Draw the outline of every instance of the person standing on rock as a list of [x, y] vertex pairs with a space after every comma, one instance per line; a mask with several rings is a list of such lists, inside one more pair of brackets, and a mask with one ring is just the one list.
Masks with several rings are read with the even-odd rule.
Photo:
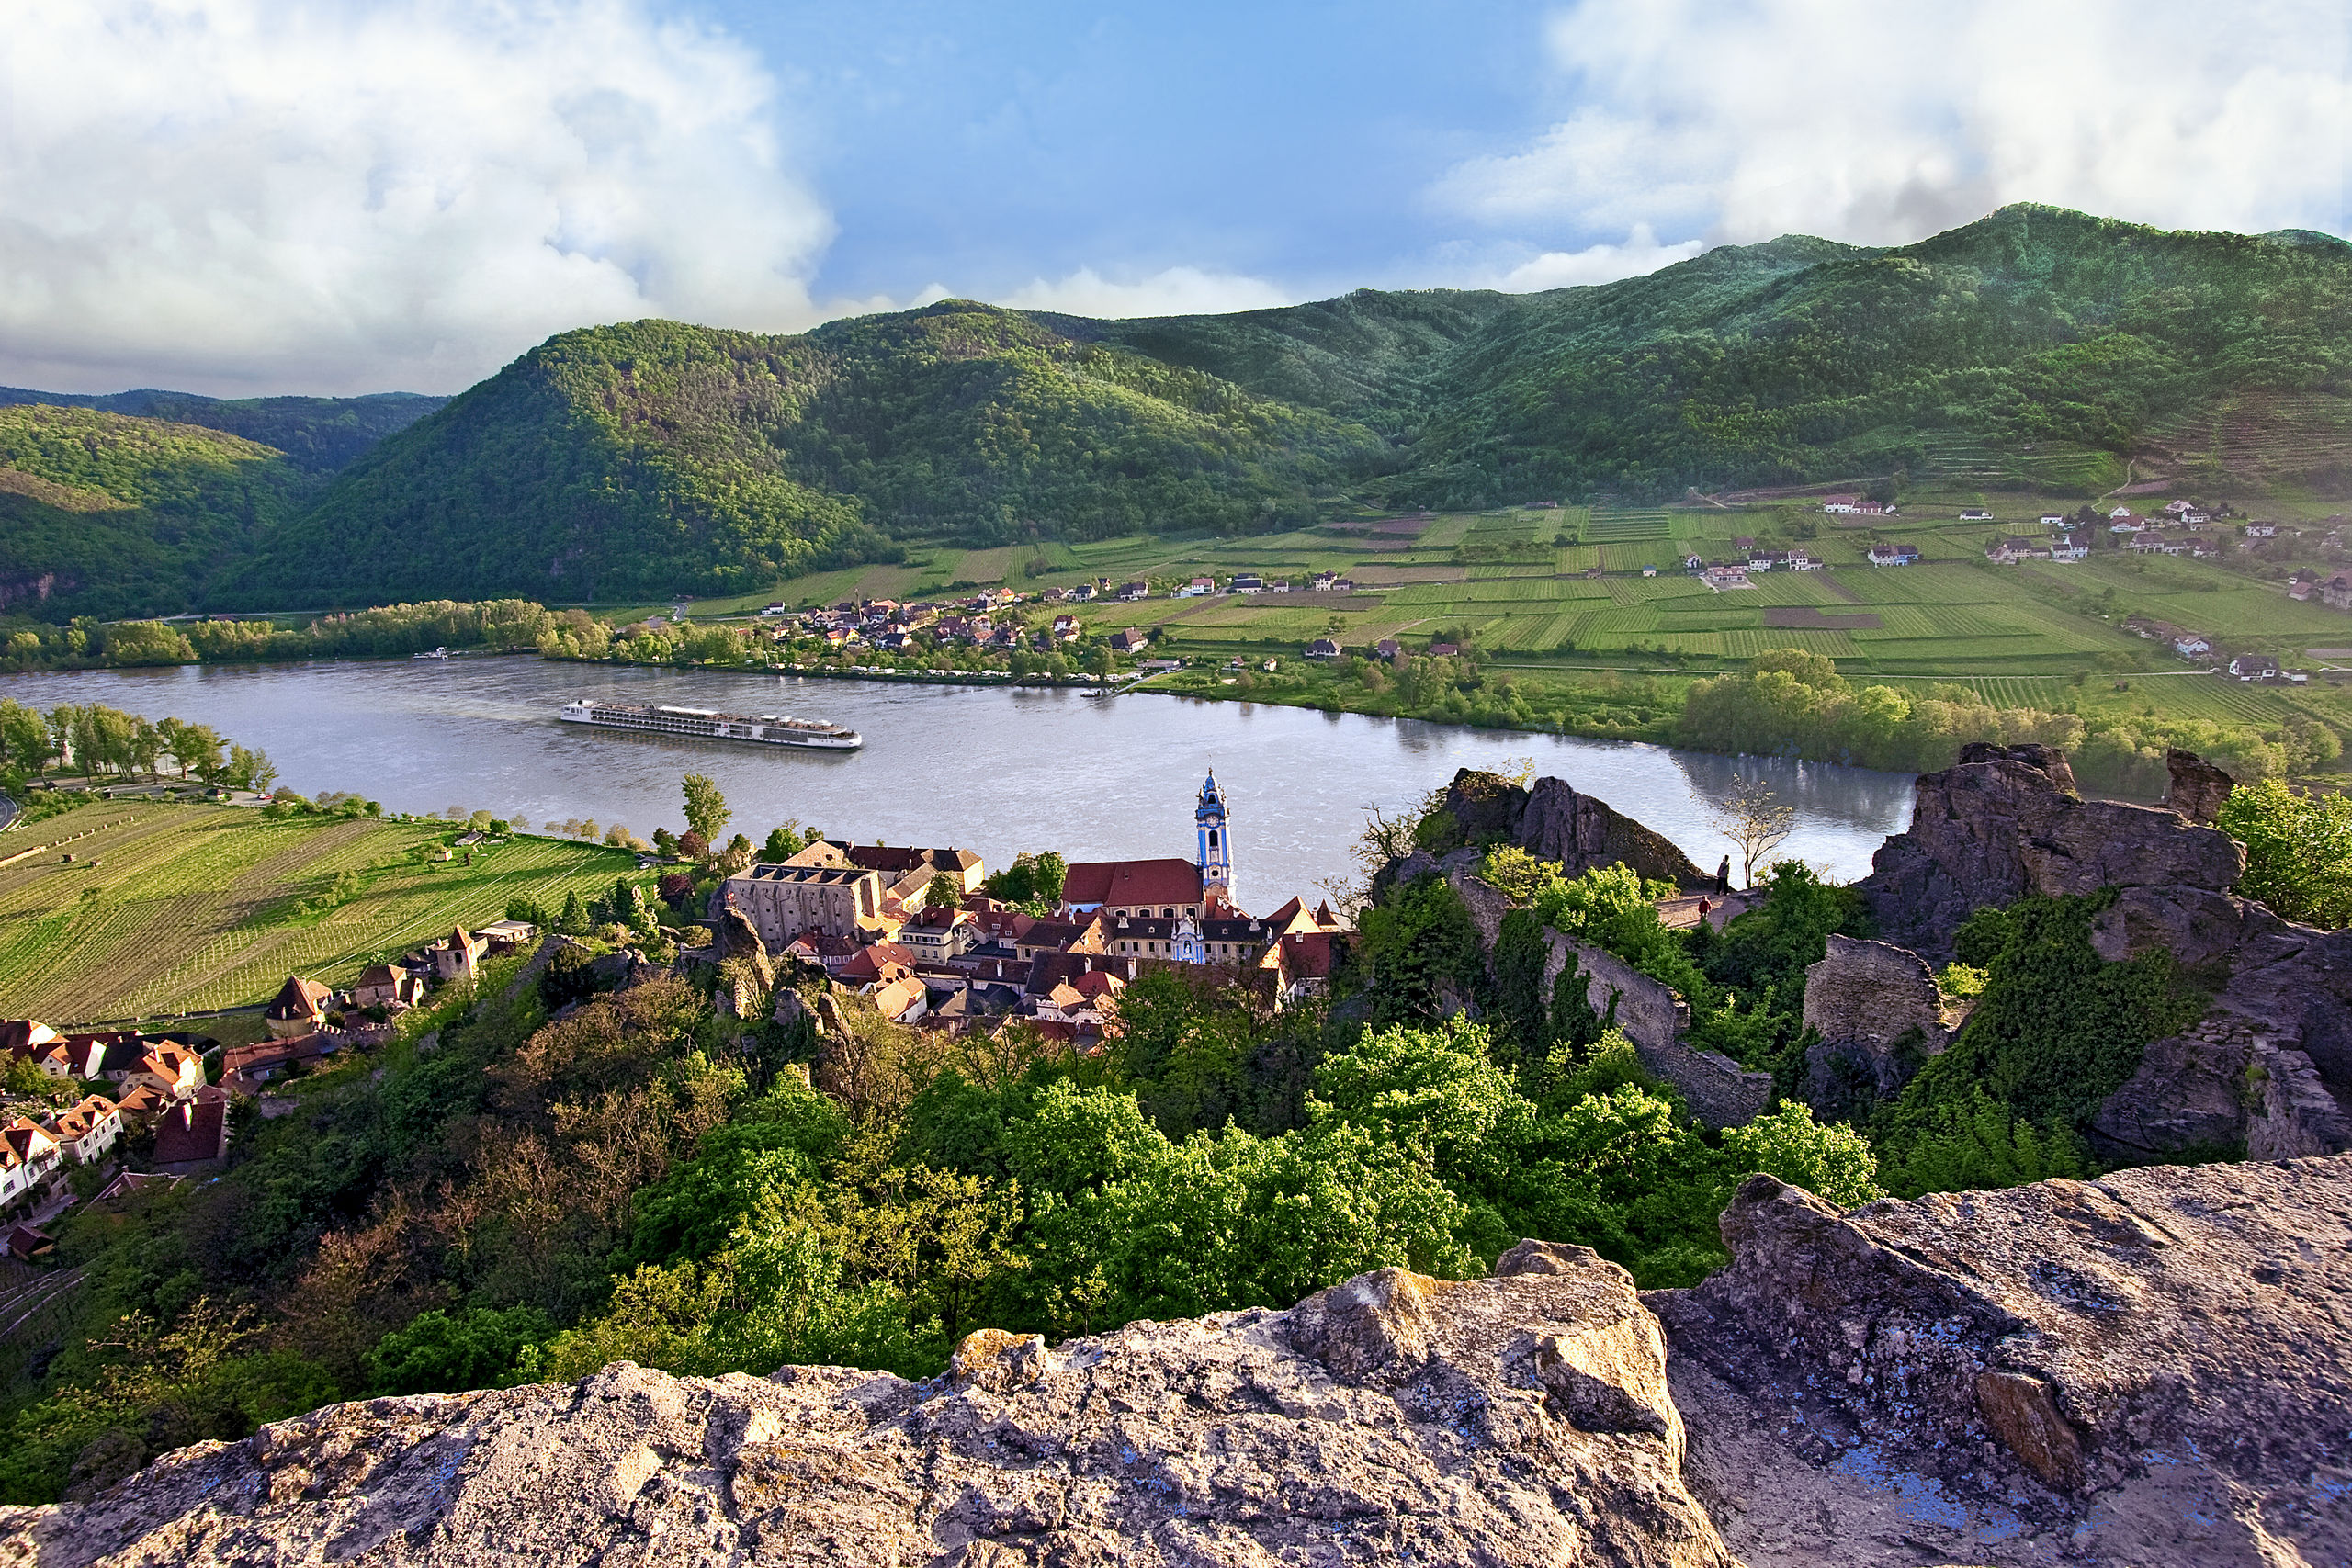
[[1715, 874], [1714, 890], [1718, 897], [1727, 896], [1730, 889], [1731, 858], [1726, 854], [1723, 859]]

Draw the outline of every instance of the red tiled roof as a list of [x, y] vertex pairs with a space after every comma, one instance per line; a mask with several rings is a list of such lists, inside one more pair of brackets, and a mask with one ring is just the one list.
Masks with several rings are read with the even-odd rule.
[[1062, 897], [1067, 905], [1138, 906], [1142, 905], [1198, 906], [1202, 895], [1201, 874], [1195, 863], [1179, 857], [1125, 862], [1080, 863], [1069, 865]]
[[1336, 938], [1329, 932], [1312, 932], [1288, 935], [1281, 941], [1284, 967], [1292, 978], [1327, 978], [1331, 974], [1335, 958]]
[[322, 984], [296, 976], [289, 977], [266, 1010], [266, 1017], [282, 1020], [311, 1015], [322, 1011], [331, 999], [332, 992]]
[[202, 1100], [177, 1106], [161, 1121], [156, 1130], [153, 1158], [157, 1165], [218, 1159], [224, 1156], [227, 1145], [226, 1100]]

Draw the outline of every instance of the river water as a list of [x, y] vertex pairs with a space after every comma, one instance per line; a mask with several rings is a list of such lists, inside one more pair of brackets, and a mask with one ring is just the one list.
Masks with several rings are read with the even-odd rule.
[[[582, 665], [503, 657], [68, 672], [0, 678], [0, 694], [37, 706], [90, 703], [210, 725], [227, 738], [267, 750], [284, 784], [306, 795], [349, 790], [406, 813], [482, 808], [537, 824], [577, 817], [626, 825], [641, 836], [683, 826], [678, 780], [689, 771], [711, 774], [753, 841], [788, 817], [853, 840], [973, 848], [993, 869], [1022, 850], [1056, 849], [1070, 860], [1194, 855], [1193, 803], [1212, 764], [1227, 794], [1238, 901], [1261, 911], [1349, 869], [1346, 852], [1370, 807], [1402, 807], [1466, 767], [1498, 767], [1521, 758], [1649, 824], [1710, 867], [1731, 847], [1711, 822], [1736, 773], [1759, 774], [1800, 816], [1783, 851], [1845, 880], [1864, 874], [1882, 838], [1908, 825], [1910, 775], [1782, 761], [1738, 759], [1647, 746], [1142, 694], [1097, 700], [1072, 691], [959, 687]], [[866, 745], [854, 755], [803, 753], [595, 729], [557, 721], [560, 704], [577, 695], [814, 716], [858, 728]]]

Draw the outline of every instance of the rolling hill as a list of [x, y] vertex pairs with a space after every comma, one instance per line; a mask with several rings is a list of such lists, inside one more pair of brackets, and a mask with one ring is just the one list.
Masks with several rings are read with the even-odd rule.
[[311, 487], [279, 451], [214, 429], [86, 409], [20, 404], [0, 407], [0, 611], [28, 612], [51, 619], [84, 614], [109, 617], [182, 608], [204, 597], [223, 563], [249, 558], [267, 534], [291, 515]]
[[[1669, 498], [1684, 491], [1803, 484], [1896, 472], [2095, 495], [2132, 476], [2234, 495], [2352, 490], [2352, 245], [2321, 233], [2177, 233], [2023, 205], [1909, 246], [1870, 249], [1800, 236], [1715, 251], [1645, 277], [1538, 294], [1366, 290], [1307, 305], [1230, 315], [1104, 321], [954, 301], [778, 337], [650, 321], [561, 333], [456, 399], [188, 404], [169, 394], [123, 394], [109, 402], [253, 436], [281, 455], [245, 458], [256, 490], [202, 539], [234, 558], [211, 575], [181, 568], [201, 503], [148, 560], [85, 551], [85, 593], [151, 599], [179, 582], [191, 602], [253, 606], [509, 594], [563, 601], [752, 592], [822, 567], [892, 558], [907, 540], [1001, 545], [1151, 532], [1236, 534], [1294, 526], [1336, 506], [1478, 508], [1523, 499]], [[10, 493], [52, 557], [74, 530], [138, 529], [96, 502], [36, 496], [23, 480]], [[18, 462], [32, 480], [86, 489], [164, 516], [157, 503]], [[26, 580], [13, 546], [0, 568]]]
[[647, 321], [561, 333], [368, 455], [243, 572], [234, 588], [244, 603], [315, 602], [321, 596], [521, 595], [557, 600], [754, 591], [811, 569], [896, 557], [899, 539], [946, 536], [990, 544], [1176, 528], [1235, 533], [1311, 519], [1314, 491], [1375, 465], [1385, 445], [1368, 430], [1122, 347], [1074, 337], [1022, 313], [948, 300], [919, 310], [838, 322], [789, 338]]

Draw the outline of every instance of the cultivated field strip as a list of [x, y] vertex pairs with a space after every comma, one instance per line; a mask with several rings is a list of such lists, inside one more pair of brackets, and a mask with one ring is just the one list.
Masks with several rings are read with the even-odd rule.
[[[476, 852], [476, 863], [418, 863], [408, 852], [443, 837], [448, 829], [374, 820], [268, 819], [246, 808], [176, 806], [142, 808], [137, 836], [97, 837], [99, 866], [41, 864], [0, 870], [0, 1015], [40, 1017], [58, 1024], [243, 1006], [265, 1000], [293, 971], [343, 984], [368, 961], [410, 949], [454, 924], [495, 919], [516, 894], [558, 904], [570, 890], [600, 891], [634, 863], [625, 853], [582, 844], [528, 838]], [[341, 907], [305, 916], [294, 908], [345, 871], [359, 875], [360, 892]], [[40, 826], [69, 829], [80, 811]], [[108, 807], [81, 808], [94, 818]]]

